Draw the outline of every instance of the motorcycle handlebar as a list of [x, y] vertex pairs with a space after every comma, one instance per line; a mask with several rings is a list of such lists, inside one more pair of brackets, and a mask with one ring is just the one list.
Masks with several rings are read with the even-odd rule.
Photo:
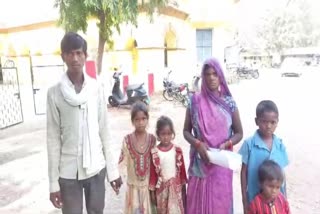
[[121, 72], [114, 72], [113, 76], [114, 78], [118, 77], [123, 73]]

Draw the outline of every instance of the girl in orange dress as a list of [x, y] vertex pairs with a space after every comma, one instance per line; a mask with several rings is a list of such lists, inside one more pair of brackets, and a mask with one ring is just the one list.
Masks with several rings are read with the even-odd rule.
[[148, 133], [146, 130], [149, 118], [148, 108], [144, 103], [139, 102], [132, 105], [131, 118], [132, 123], [135, 128], [134, 132], [129, 134], [124, 137], [120, 158], [119, 162], [121, 167], [125, 165], [127, 185], [124, 214], [152, 214], [152, 207], [148, 185], [149, 185], [149, 181], [151, 158], [151, 149], [156, 145], [156, 139], [154, 135]]

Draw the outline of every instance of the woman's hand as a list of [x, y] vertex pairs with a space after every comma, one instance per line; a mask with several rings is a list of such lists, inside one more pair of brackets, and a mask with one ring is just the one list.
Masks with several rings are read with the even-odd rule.
[[183, 134], [185, 139], [196, 149], [200, 156], [203, 161], [207, 163], [209, 162], [209, 160], [207, 152], [208, 146], [204, 143], [195, 138], [192, 134], [192, 126], [190, 109], [188, 108], [186, 111], [185, 121], [184, 125]]
[[226, 141], [226, 142], [221, 144], [219, 147], [220, 150], [232, 150], [233, 144], [231, 140], [230, 140]]
[[209, 161], [208, 152], [207, 154], [208, 146], [206, 144], [197, 140], [195, 143], [195, 147], [201, 158], [204, 162], [208, 163]]

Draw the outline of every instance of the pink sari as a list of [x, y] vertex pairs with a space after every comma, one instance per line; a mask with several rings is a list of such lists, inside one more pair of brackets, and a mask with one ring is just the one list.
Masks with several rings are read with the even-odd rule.
[[[195, 149], [191, 146], [190, 153], [189, 179], [187, 195], [187, 213], [190, 214], [228, 214], [233, 213], [233, 200], [232, 177], [232, 171], [228, 169], [212, 164], [205, 164], [200, 158]], [[214, 68], [218, 75], [220, 80], [220, 85], [222, 97], [216, 97], [208, 88], [204, 80], [204, 75], [202, 71], [202, 86], [200, 94], [195, 94], [192, 98], [190, 109], [194, 136], [205, 143], [212, 148], [218, 148], [220, 144], [221, 144], [228, 140], [232, 133], [231, 127], [232, 121], [232, 113], [236, 107], [228, 88], [219, 64], [215, 59], [209, 59], [205, 63]]]

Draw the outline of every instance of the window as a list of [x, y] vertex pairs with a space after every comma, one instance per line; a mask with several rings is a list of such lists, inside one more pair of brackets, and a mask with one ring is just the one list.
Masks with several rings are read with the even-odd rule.
[[196, 41], [197, 55], [197, 59], [199, 63], [203, 63], [206, 59], [211, 57], [212, 55], [212, 29], [202, 29], [200, 30], [196, 30]]

